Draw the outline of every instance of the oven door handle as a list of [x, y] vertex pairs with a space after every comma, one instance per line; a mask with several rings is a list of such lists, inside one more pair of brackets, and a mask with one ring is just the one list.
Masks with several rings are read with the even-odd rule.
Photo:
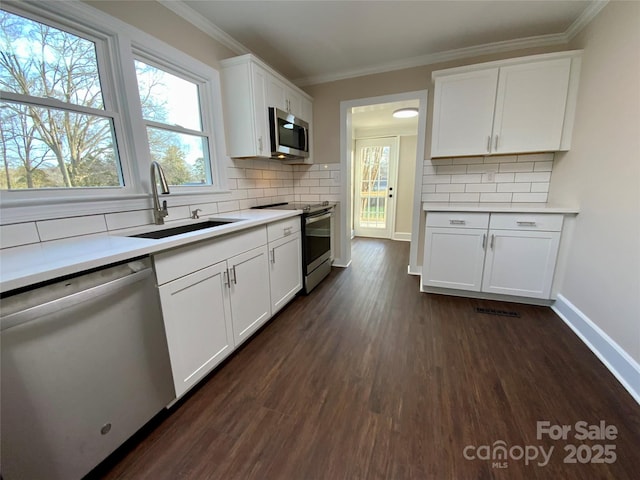
[[307, 225], [328, 218], [329, 218], [334, 214], [331, 212], [329, 212], [324, 214], [313, 216], [309, 216], [305, 218], [305, 224]]

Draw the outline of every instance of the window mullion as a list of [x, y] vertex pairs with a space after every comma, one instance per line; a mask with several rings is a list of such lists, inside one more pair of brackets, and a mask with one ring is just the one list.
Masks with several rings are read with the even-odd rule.
[[190, 135], [202, 137], [209, 138], [208, 133], [203, 131], [190, 129], [185, 128], [179, 125], [170, 125], [160, 122], [149, 120], [143, 120], [146, 125], [152, 127], [168, 131], [187, 134]]
[[35, 106], [51, 108], [73, 112], [108, 118], [115, 118], [118, 113], [104, 109], [98, 109], [61, 101], [50, 97], [37, 97], [11, 92], [1, 91], [2, 100], [16, 103], [33, 105]]

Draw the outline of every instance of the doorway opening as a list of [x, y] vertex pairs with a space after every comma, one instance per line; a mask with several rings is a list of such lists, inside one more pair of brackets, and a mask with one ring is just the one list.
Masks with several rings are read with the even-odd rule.
[[[414, 99], [393, 102], [377, 103], [352, 108], [351, 125], [354, 157], [352, 162], [353, 196], [352, 228], [353, 236], [383, 238], [410, 241], [412, 228], [412, 212], [414, 192], [414, 177], [417, 154], [418, 112], [419, 100]], [[416, 116], [410, 117], [395, 117], [394, 112], [415, 109]]]
[[[340, 105], [340, 115], [341, 131], [340, 141], [341, 159], [341, 198], [337, 221], [339, 225], [337, 254], [333, 265], [347, 267], [351, 262], [351, 240], [354, 235], [356, 172], [356, 141], [395, 137], [399, 140], [397, 171], [397, 185], [392, 191], [388, 191], [389, 179], [386, 186], [381, 178], [368, 179], [372, 186], [377, 183], [377, 191], [385, 190], [387, 200], [392, 195], [392, 206], [385, 204], [385, 213], [394, 212], [391, 224], [391, 239], [410, 241], [409, 274], [419, 273], [418, 261], [421, 214], [421, 203], [420, 192], [422, 181], [423, 158], [425, 146], [427, 103], [428, 91], [417, 91], [344, 101]], [[418, 108], [418, 116], [412, 120], [413, 124], [410, 130], [392, 130], [379, 120], [375, 120], [375, 111], [380, 116], [385, 109], [390, 122], [394, 110], [407, 107]], [[380, 214], [379, 200], [374, 201], [368, 200], [370, 214]], [[369, 117], [373, 120], [360, 120]], [[412, 137], [412, 141], [408, 141], [407, 137]]]

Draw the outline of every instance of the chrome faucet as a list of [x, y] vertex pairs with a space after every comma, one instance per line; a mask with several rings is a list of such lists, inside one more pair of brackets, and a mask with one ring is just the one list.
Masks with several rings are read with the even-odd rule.
[[167, 204], [166, 200], [162, 202], [162, 208], [160, 205], [156, 175], [159, 177], [161, 189], [161, 194], [169, 194], [170, 192], [168, 184], [162, 168], [156, 160], [151, 162], [150, 172], [154, 211], [154, 220], [155, 224], [160, 225], [164, 224], [164, 217], [168, 215]]

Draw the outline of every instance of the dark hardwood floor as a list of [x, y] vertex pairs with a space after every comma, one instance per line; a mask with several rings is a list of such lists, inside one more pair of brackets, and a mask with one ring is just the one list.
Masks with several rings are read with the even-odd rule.
[[[407, 275], [409, 243], [370, 239], [354, 240], [352, 268], [335, 270], [309, 297], [299, 297], [174, 408], [162, 413], [91, 474], [91, 478], [120, 479], [327, 479], [633, 479], [640, 474], [640, 407], [570, 329], [548, 308], [419, 293], [419, 278]], [[616, 440], [576, 440], [575, 423], [582, 421], [594, 426], [603, 421], [618, 428]], [[571, 426], [567, 440], [537, 439], [537, 421]], [[506, 446], [509, 455], [502, 469], [490, 459], [466, 459], [464, 454], [483, 458], [498, 445]], [[605, 457], [596, 445], [614, 445], [614, 463], [579, 463]], [[475, 307], [515, 312], [520, 318], [476, 313]], [[581, 444], [577, 463], [563, 463], [571, 446]], [[538, 457], [528, 462], [518, 456], [526, 449], [532, 458], [535, 447]], [[552, 452], [548, 464], [544, 465], [540, 447]]]

